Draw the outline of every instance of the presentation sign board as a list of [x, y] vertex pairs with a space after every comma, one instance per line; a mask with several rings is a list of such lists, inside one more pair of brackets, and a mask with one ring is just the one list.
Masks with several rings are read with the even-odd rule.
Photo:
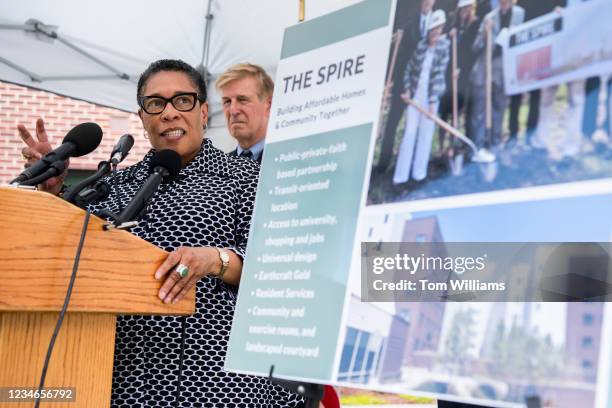
[[249, 240], [248, 256], [244, 269], [226, 364], [228, 368], [250, 373], [268, 373], [272, 364], [276, 376], [331, 381], [333, 376], [350, 265], [353, 254], [358, 214], [364, 200], [368, 159], [378, 119], [391, 29], [392, 4], [390, 0], [370, 0], [287, 29], [279, 64], [253, 224]]
[[[521, 2], [526, 9], [501, 0], [494, 10], [456, 10], [437, 1], [428, 20], [423, 20], [419, 2], [368, 0], [286, 29], [276, 82], [255, 211], [226, 362], [227, 370], [265, 376], [273, 369], [274, 377], [420, 395], [493, 407], [520, 407], [533, 395], [552, 407], [612, 407], [610, 392], [610, 297], [612, 293], [612, 261], [610, 257], [612, 194], [612, 68], [607, 68], [604, 43], [595, 40], [603, 26], [584, 26], [579, 33], [594, 40], [584, 51], [600, 59], [586, 58], [573, 70], [532, 77], [523, 75], [524, 54], [532, 51], [526, 37], [551, 45], [555, 55], [549, 66], [572, 60], [559, 43], [571, 37], [578, 23], [610, 14], [612, 6], [599, 0], [572, 2], [562, 9], [543, 10], [540, 0]], [[481, 265], [484, 271], [470, 282], [464, 270]], [[492, 28], [490, 53], [485, 50], [487, 19]], [[401, 295], [412, 285], [426, 294]], [[428, 260], [449, 266], [430, 271]], [[499, 290], [494, 296], [479, 296], [480, 290]], [[553, 32], [543, 35], [547, 22], [552, 22]], [[388, 290], [383, 296], [370, 296], [375, 290]], [[504, 283], [485, 280], [504, 275]], [[516, 256], [505, 256], [504, 243]], [[459, 278], [466, 286], [454, 285]]]

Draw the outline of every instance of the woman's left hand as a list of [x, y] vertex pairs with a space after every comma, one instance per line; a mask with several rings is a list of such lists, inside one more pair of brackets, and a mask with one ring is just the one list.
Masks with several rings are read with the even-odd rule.
[[[189, 290], [194, 287], [198, 280], [218, 270], [219, 258], [217, 249], [212, 247], [200, 247], [196, 248], [188, 247], [181, 247], [170, 253], [166, 259], [155, 272], [155, 279], [159, 280], [165, 277], [166, 278], [157, 296], [165, 303], [175, 303], [182, 299]], [[181, 277], [177, 271], [178, 268], [183, 269], [185, 267], [189, 268], [186, 277]]]

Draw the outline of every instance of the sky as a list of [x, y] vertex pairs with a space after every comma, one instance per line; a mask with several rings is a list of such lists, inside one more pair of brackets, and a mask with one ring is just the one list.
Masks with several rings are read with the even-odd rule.
[[414, 212], [413, 218], [436, 216], [445, 242], [451, 242], [608, 242], [612, 238], [612, 195], [595, 195], [534, 201], [530, 202], [509, 203], [447, 209], [430, 212]]

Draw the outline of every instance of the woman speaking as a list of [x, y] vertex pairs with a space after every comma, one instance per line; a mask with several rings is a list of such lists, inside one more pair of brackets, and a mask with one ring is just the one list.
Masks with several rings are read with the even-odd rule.
[[[167, 303], [180, 301], [189, 289], [196, 285], [196, 314], [187, 317], [147, 316], [119, 316], [117, 324], [112, 397], [112, 407], [232, 407], [245, 406], [286, 407], [301, 406], [301, 399], [270, 383], [267, 379], [225, 372], [223, 366], [247, 242], [258, 178], [258, 166], [252, 161], [226, 155], [203, 136], [208, 114], [206, 87], [202, 77], [193, 67], [179, 60], [159, 60], [150, 65], [139, 79], [137, 94], [139, 114], [152, 148], [139, 163], [117, 172], [114, 180], [109, 180], [111, 191], [107, 198], [90, 206], [91, 211], [106, 209], [116, 213], [126, 206], [148, 177], [151, 159], [159, 150], [172, 149], [180, 155], [181, 169], [171, 182], [162, 184], [130, 232], [170, 253], [155, 273], [155, 278], [161, 281], [160, 300]], [[36, 140], [22, 124], [18, 127], [20, 135], [27, 146], [21, 151], [30, 164], [51, 150], [43, 123], [39, 118], [36, 128]], [[48, 180], [41, 188], [56, 194], [61, 190], [62, 177]]]

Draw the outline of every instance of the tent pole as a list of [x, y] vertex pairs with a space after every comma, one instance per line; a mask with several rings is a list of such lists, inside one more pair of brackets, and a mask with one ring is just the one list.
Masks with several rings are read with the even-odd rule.
[[[36, 19], [29, 19], [24, 25], [4, 24], [0, 25], [0, 29], [20, 29], [27, 32], [33, 32], [41, 34], [53, 40], [54, 39], [58, 41], [94, 62], [109, 70], [121, 79], [130, 80], [130, 76], [127, 74], [118, 70], [101, 60], [95, 57], [71, 42], [59, 36], [55, 30], [55, 26], [47, 25]], [[11, 62], [5, 59], [1, 59], [0, 61], [18, 71], [27, 75], [35, 82], [40, 82], [47, 79], [38, 75], [26, 70]], [[56, 77], [52, 79], [69, 79], [71, 78]]]
[[211, 13], [212, 4], [213, 0], [209, 0], [208, 3], [207, 10], [205, 18], [206, 19], [203, 44], [202, 59], [200, 64], [203, 68], [203, 74], [205, 83], [208, 85], [210, 80], [210, 76], [208, 66], [209, 62], [210, 46], [211, 33], [213, 16]]
[[56, 34], [57, 35], [56, 39], [70, 48], [71, 48], [82, 55], [89, 59], [106, 68], [112, 72], [116, 74], [116, 76], [122, 79], [129, 80], [130, 76], [127, 74], [116, 69], [110, 65], [99, 59], [90, 54], [79, 47], [68, 41], [62, 38]]
[[42, 80], [40, 76], [30, 71], [29, 71], [22, 67], [2, 57], [0, 57], [0, 63], [3, 63], [17, 71], [26, 75], [34, 82], [42, 82]]

